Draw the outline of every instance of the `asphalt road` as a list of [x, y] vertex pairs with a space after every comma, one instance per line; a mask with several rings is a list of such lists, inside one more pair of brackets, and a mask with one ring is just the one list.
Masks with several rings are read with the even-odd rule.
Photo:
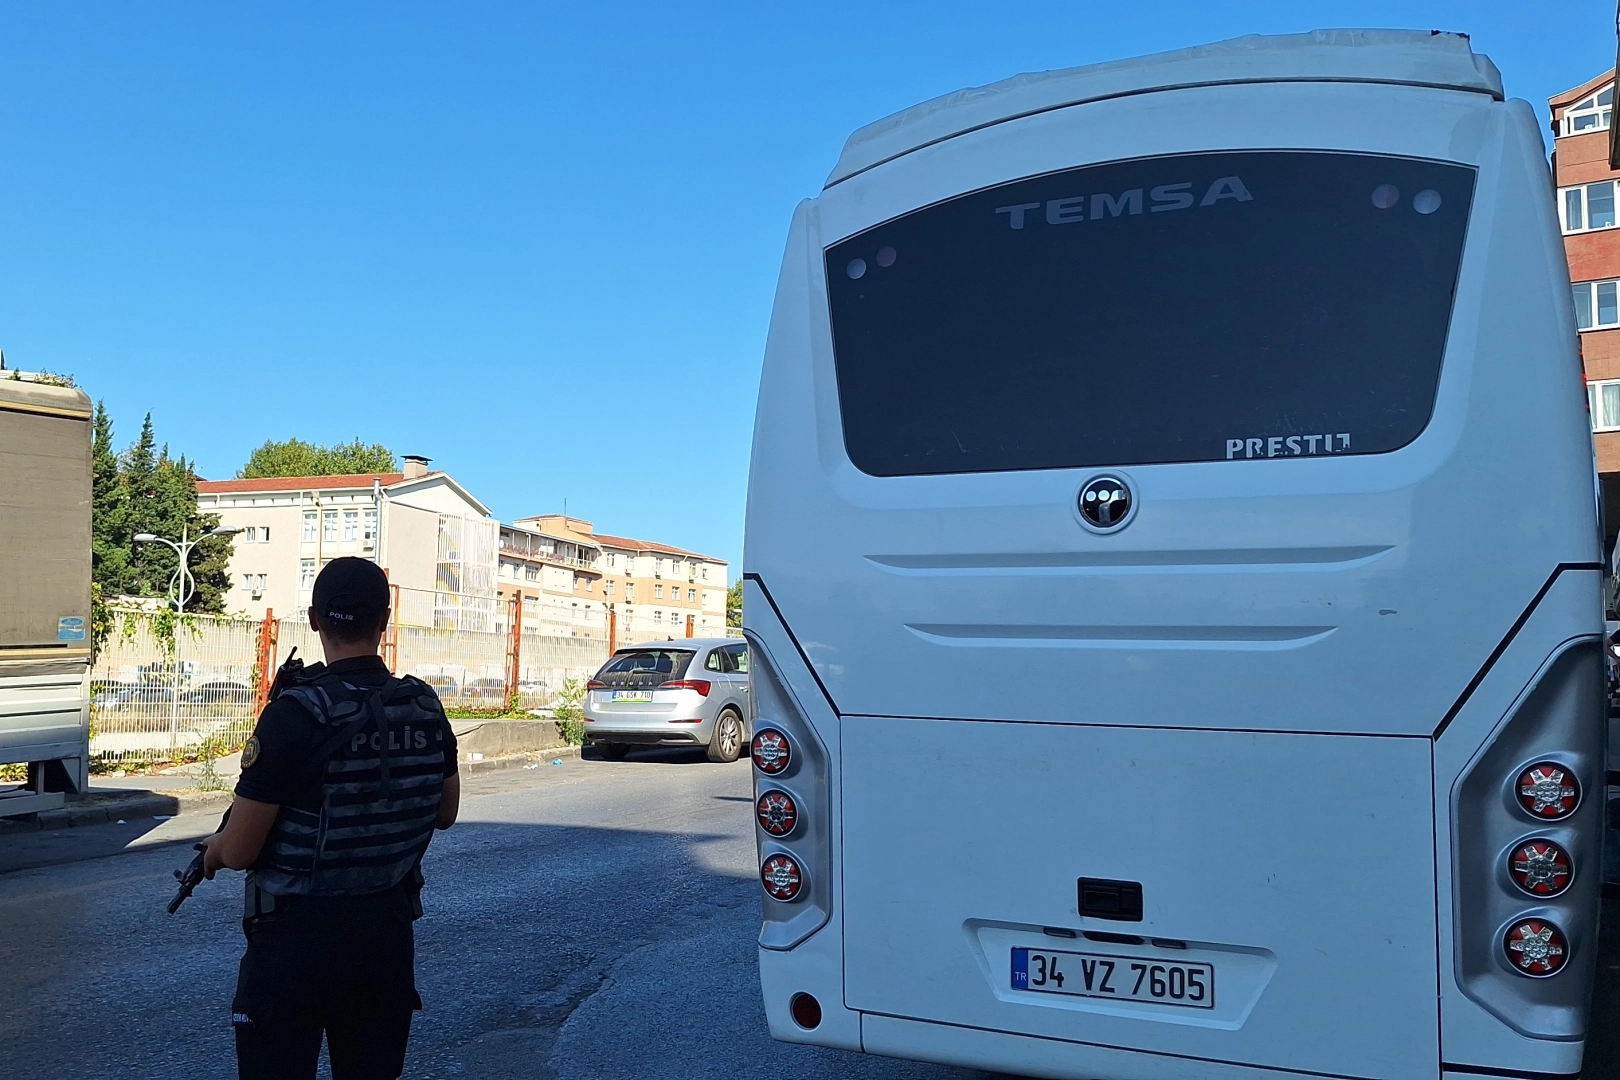
[[[759, 915], [748, 764], [712, 765], [696, 752], [641, 753], [622, 763], [565, 759], [562, 765], [469, 777], [461, 824], [436, 839], [424, 863], [426, 916], [418, 923], [419, 987], [426, 1006], [413, 1031], [407, 1077], [494, 1080], [610, 1080], [648, 1077], [963, 1080], [983, 1074], [773, 1042], [766, 1032], [755, 966]], [[187, 847], [169, 844], [106, 857], [110, 835], [131, 837], [154, 823], [69, 830], [26, 846], [28, 862], [98, 857], [0, 873], [0, 1076], [35, 1078], [184, 1078], [235, 1075], [228, 1007], [241, 950], [239, 878], [203, 884], [176, 918], [164, 914], [174, 870], [191, 856]], [[161, 836], [212, 828], [213, 818], [163, 823]]]
[[[983, 1074], [773, 1042], [766, 1034], [755, 968], [759, 905], [751, 830], [749, 765], [711, 766], [698, 753], [660, 752], [617, 763], [565, 759], [562, 765], [469, 776], [462, 823], [436, 840], [427, 859], [426, 917], [418, 924], [419, 984], [426, 1006], [413, 1033], [408, 1077], [495, 1080], [793, 1077], [797, 1080], [970, 1080]], [[140, 834], [152, 842], [209, 829], [213, 818], [68, 830], [0, 853], [0, 1076], [26, 1078], [182, 1078], [234, 1076], [228, 1005], [241, 949], [238, 880], [204, 884], [176, 918], [163, 913], [174, 884], [169, 873], [190, 858], [187, 847], [172, 844], [104, 854]], [[1620, 906], [1612, 906], [1604, 927], [1604, 950], [1586, 1078], [1620, 1078]]]

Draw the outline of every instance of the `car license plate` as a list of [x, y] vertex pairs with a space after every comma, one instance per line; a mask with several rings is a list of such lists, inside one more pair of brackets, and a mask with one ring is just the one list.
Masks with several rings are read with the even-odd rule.
[[1198, 1008], [1214, 1008], [1214, 976], [1212, 964], [1175, 962], [1152, 958], [1018, 948], [1011, 949], [1012, 974], [1011, 983], [1013, 990], [1147, 1002]]
[[611, 700], [615, 702], [652, 702], [651, 692], [646, 690], [618, 690], [612, 692]]

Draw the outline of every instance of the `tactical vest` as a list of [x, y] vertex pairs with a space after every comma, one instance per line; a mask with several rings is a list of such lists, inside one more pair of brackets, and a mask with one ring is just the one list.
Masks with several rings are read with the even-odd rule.
[[327, 752], [322, 766], [320, 752], [311, 763], [311, 781], [319, 777], [323, 799], [319, 813], [283, 805], [256, 863], [246, 878], [249, 912], [268, 910], [258, 890], [276, 897], [356, 896], [386, 891], [417, 875], [418, 864], [432, 836], [442, 796], [447, 751], [442, 707], [432, 689], [414, 677], [392, 678], [379, 689], [357, 686], [339, 675], [323, 674], [283, 690], [313, 716], [324, 733], [319, 743]]

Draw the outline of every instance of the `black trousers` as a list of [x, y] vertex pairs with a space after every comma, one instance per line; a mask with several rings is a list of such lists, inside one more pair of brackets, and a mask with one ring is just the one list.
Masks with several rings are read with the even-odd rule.
[[240, 1080], [314, 1080], [323, 1036], [326, 1042], [334, 1080], [394, 1080], [402, 1074], [413, 1011], [422, 1007], [414, 984], [414, 943], [409, 900], [399, 894], [338, 900], [296, 899], [282, 912], [243, 924], [249, 945], [242, 960], [232, 1011]]

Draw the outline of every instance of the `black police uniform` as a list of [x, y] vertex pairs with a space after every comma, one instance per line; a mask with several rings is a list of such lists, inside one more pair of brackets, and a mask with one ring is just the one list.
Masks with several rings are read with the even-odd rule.
[[260, 717], [235, 794], [245, 798], [282, 807], [246, 883], [244, 929], [248, 943], [232, 1008], [241, 1078], [313, 1078], [324, 1031], [335, 1080], [392, 1080], [402, 1072], [412, 1013], [422, 1005], [415, 987], [413, 919], [419, 915], [420, 861], [433, 832], [445, 779], [456, 773], [456, 741], [433, 688], [413, 678], [395, 679], [377, 656], [362, 656], [315, 667], [277, 695]]

